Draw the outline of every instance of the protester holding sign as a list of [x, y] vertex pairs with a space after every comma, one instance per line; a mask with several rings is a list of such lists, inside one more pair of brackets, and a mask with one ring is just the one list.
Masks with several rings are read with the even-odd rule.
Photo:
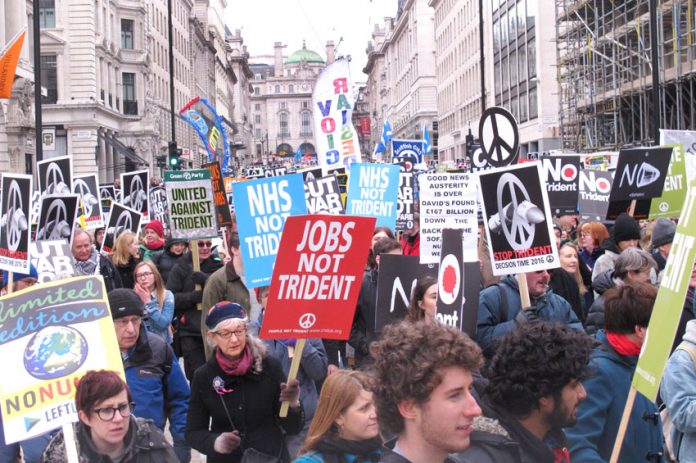
[[98, 252], [92, 244], [91, 238], [89, 234], [81, 228], [77, 227], [74, 233], [72, 243], [72, 253], [75, 260], [75, 272], [76, 276], [100, 274], [103, 277], [107, 292], [117, 288], [123, 287], [120, 275], [111, 261], [106, 257]]
[[[38, 274], [37, 270], [33, 264], [30, 264], [30, 268], [29, 272], [25, 274], [21, 273], [13, 273], [13, 284], [12, 291], [18, 291], [35, 285], [38, 279]], [[2, 281], [0, 287], [0, 295], [4, 295], [8, 293], [9, 276], [9, 272], [3, 269], [2, 274]]]
[[538, 320], [564, 324], [583, 332], [582, 324], [567, 301], [554, 293], [549, 287], [550, 276], [547, 270], [525, 273], [532, 306], [528, 308], [522, 308], [517, 278], [511, 276], [507, 276], [501, 279], [500, 284], [491, 286], [483, 290], [480, 295], [476, 339], [488, 358], [493, 355], [496, 341], [520, 325]]
[[139, 244], [137, 236], [132, 231], [125, 231], [117, 237], [111, 256], [111, 260], [118, 272], [120, 276], [121, 281], [124, 288], [133, 288], [135, 283], [133, 274], [136, 265], [140, 262], [139, 249]]
[[413, 213], [413, 224], [411, 228], [403, 231], [401, 241], [403, 255], [407, 255], [420, 256], [420, 216], [418, 212]]
[[[78, 411], [79, 421], [74, 427], [79, 463], [89, 463], [105, 461], [178, 463], [178, 459], [161, 431], [156, 428], [151, 421], [134, 417], [131, 390], [116, 372], [104, 370], [89, 371], [78, 383], [75, 398], [75, 404]], [[68, 463], [63, 432], [59, 432], [51, 441], [43, 453], [42, 463]]]
[[[300, 389], [296, 379], [284, 384], [285, 377], [277, 360], [267, 355], [263, 342], [247, 331], [248, 319], [245, 310], [239, 304], [224, 301], [215, 305], [208, 313], [206, 320], [208, 341], [214, 348], [214, 354], [203, 367], [196, 370], [191, 386], [191, 395], [185, 437], [192, 447], [206, 455], [208, 463], [239, 463], [244, 454], [254, 450], [279, 458], [281, 462], [288, 462], [289, 458], [282, 433], [295, 434], [302, 429], [304, 418], [299, 398]], [[279, 418], [281, 400], [290, 402], [289, 414], [284, 418]]]
[[[572, 462], [608, 462], [616, 439], [638, 357], [645, 339], [657, 292], [653, 286], [646, 283], [632, 283], [621, 287], [608, 290], [606, 296], [606, 330], [599, 331], [597, 338], [602, 344], [593, 351], [590, 362], [591, 375], [583, 381], [588, 398], [579, 405], [576, 425], [566, 430]], [[618, 463], [663, 462], [661, 422], [656, 405], [642, 394], [636, 394]]]

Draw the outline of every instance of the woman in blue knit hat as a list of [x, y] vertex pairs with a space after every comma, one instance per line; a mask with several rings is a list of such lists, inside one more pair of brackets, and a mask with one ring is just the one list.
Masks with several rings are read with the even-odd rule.
[[[12, 293], [32, 286], [36, 284], [38, 280], [38, 274], [37, 270], [33, 264], [30, 264], [30, 269], [28, 274], [24, 274], [13, 272], [13, 278]], [[0, 296], [9, 293], [9, 272], [5, 270], [2, 273], [2, 284], [0, 287]]]

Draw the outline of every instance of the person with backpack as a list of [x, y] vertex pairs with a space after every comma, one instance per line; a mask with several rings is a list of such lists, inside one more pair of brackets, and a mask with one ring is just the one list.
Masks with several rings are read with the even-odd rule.
[[692, 320], [687, 323], [683, 341], [672, 354], [667, 363], [660, 389], [660, 394], [663, 400], [672, 423], [672, 429], [665, 437], [667, 448], [671, 450], [670, 458], [679, 463], [696, 463], [696, 320]]

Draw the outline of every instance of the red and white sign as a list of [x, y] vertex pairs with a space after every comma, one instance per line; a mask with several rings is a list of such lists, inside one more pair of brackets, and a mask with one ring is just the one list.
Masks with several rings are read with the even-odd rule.
[[267, 307], [261, 330], [261, 337], [276, 339], [299, 338], [320, 338], [348, 340], [366, 261], [376, 220], [370, 217], [316, 215], [290, 216], [286, 220], [274, 268]]

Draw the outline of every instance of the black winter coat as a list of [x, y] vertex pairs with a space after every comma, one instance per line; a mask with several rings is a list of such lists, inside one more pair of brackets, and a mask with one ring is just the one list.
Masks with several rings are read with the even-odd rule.
[[378, 273], [377, 268], [364, 273], [352, 327], [348, 342], [355, 350], [355, 356], [356, 366], [359, 367], [369, 361], [369, 344], [377, 339], [375, 323], [376, 317], [376, 302]]
[[613, 277], [613, 270], [609, 270], [596, 277], [593, 281], [593, 288], [600, 295], [595, 300], [589, 310], [588, 313], [585, 324], [587, 334], [595, 336], [598, 331], [604, 328], [605, 309], [604, 306], [604, 294], [607, 290], [616, 286]]
[[[178, 260], [169, 275], [165, 287], [175, 295], [175, 318], [179, 320], [179, 336], [186, 336], [201, 337], [201, 314], [196, 305], [202, 301], [202, 290], [196, 290], [193, 278], [194, 271], [190, 252]], [[211, 254], [207, 259], [200, 263], [200, 271], [209, 276], [224, 265], [218, 255]]]
[[120, 274], [112, 263], [108, 258], [103, 255], [99, 255], [99, 265], [100, 273], [103, 277], [106, 288], [107, 293], [114, 289], [120, 288], [124, 287], [121, 279]]
[[122, 288], [133, 289], [135, 283], [133, 273], [137, 264], [141, 261], [138, 258], [131, 257], [126, 265], [122, 266], [118, 265], [114, 265], [119, 274], [122, 284]]
[[[304, 422], [304, 415], [301, 407], [295, 410], [290, 407], [287, 418], [278, 418], [280, 407], [280, 384], [286, 380], [279, 362], [271, 357], [266, 357], [263, 362], [262, 372], [257, 374], [250, 371], [243, 376], [228, 376], [222, 370], [214, 354], [206, 364], [196, 370], [192, 379], [186, 430], [186, 440], [193, 448], [206, 455], [208, 463], [238, 463], [242, 457], [242, 447], [225, 456], [214, 451], [214, 443], [219, 434], [233, 430], [221, 401], [225, 403], [235, 427], [240, 433], [243, 448], [253, 448], [268, 455], [277, 456], [282, 453], [282, 461], [286, 462], [290, 461], [281, 428], [288, 434], [295, 435], [302, 429]], [[214, 389], [212, 383], [217, 376], [224, 381], [224, 388], [232, 391], [219, 395]]]
[[177, 242], [182, 242], [179, 240], [172, 241], [171, 239], [167, 241], [164, 249], [153, 254], [152, 253], [151, 260], [156, 266], [161, 275], [164, 282], [166, 283], [171, 270], [186, 253], [182, 253], [181, 255], [177, 255], [171, 252], [171, 246]]

